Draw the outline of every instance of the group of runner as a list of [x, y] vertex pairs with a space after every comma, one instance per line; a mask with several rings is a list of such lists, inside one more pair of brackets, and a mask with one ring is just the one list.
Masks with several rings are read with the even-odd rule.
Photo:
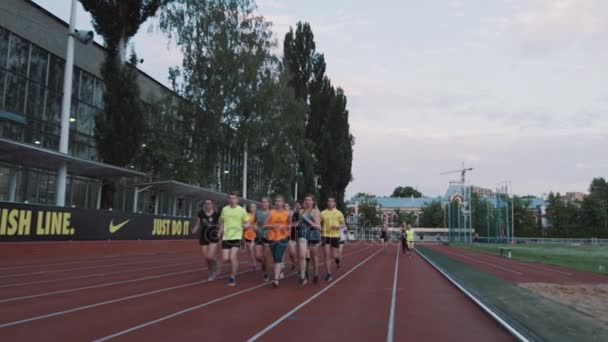
[[[296, 202], [292, 210], [281, 195], [275, 196], [273, 206], [267, 196], [261, 199], [259, 208], [254, 204], [249, 205], [248, 210], [238, 205], [239, 199], [237, 193], [229, 193], [228, 204], [218, 212], [212, 200], [207, 199], [202, 202], [202, 209], [198, 212], [193, 232], [197, 233], [200, 229], [200, 244], [202, 253], [207, 263], [209, 272], [208, 279], [213, 281], [220, 274], [221, 262], [230, 264], [229, 286], [235, 286], [239, 263], [237, 254], [244, 246], [250, 259], [250, 270], [257, 271], [259, 263], [264, 281], [272, 281], [275, 288], [279, 288], [279, 281], [283, 278], [284, 260], [286, 250], [291, 263], [291, 269], [298, 272], [300, 285], [306, 285], [312, 272], [312, 283], [317, 283], [319, 279], [320, 258], [323, 257], [326, 271], [325, 281], [333, 281], [332, 269], [334, 264], [337, 270], [341, 268], [343, 247], [346, 237], [346, 229], [344, 216], [336, 207], [335, 198], [327, 198], [327, 209], [321, 211], [316, 207], [314, 197], [310, 195], [305, 196], [301, 204]], [[221, 247], [221, 261], [217, 256]]]

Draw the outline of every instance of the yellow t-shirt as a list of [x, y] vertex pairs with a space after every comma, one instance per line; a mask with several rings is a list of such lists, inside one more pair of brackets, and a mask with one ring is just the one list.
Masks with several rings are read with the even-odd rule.
[[223, 230], [223, 240], [241, 240], [243, 235], [243, 223], [249, 222], [249, 216], [245, 209], [241, 206], [237, 206], [233, 208], [228, 205], [223, 208], [221, 214], [220, 219], [222, 220]]
[[411, 229], [405, 231], [406, 239], [407, 241], [412, 242], [414, 241], [414, 231]]
[[322, 237], [336, 238], [340, 238], [340, 229], [335, 229], [331, 227], [334, 225], [343, 225], [345, 221], [344, 217], [341, 211], [334, 209], [330, 210], [326, 209], [321, 212]]

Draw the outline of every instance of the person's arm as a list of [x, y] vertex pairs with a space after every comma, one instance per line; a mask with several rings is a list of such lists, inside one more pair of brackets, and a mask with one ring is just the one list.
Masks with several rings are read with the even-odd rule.
[[196, 223], [192, 230], [193, 235], [194, 234], [197, 233], [200, 228], [200, 226], [201, 222], [200, 217], [197, 216], [196, 219]]
[[243, 228], [247, 228], [250, 227], [250, 219], [248, 214], [245, 210], [241, 218], [242, 222], [242, 226]]
[[224, 215], [224, 210], [222, 209], [219, 220], [219, 228], [218, 226], [219, 237], [221, 238], [223, 237]]

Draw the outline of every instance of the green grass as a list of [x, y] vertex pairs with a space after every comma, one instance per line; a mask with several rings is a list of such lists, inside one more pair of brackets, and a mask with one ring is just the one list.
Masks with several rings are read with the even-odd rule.
[[497, 244], [488, 244], [482, 243], [470, 244], [452, 243], [451, 246], [483, 252], [491, 254], [499, 255], [499, 247], [511, 246], [512, 252], [512, 257], [521, 260], [538, 262], [560, 266], [578, 270], [587, 271], [608, 275], [608, 247], [596, 246], [584, 246], [568, 245], [524, 244], [513, 245]]
[[506, 281], [469, 265], [453, 259], [443, 253], [418, 245], [415, 249], [430, 259], [468, 290], [488, 306], [497, 314], [508, 322], [532, 341], [555, 341], [559, 342], [584, 341], [608, 341], [608, 326], [572, 308], [537, 294], [524, 288]]

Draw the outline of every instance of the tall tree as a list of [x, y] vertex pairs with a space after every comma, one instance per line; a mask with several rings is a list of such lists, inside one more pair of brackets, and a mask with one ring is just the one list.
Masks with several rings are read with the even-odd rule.
[[[100, 155], [104, 162], [120, 166], [125, 166], [133, 162], [137, 152], [140, 147], [143, 134], [143, 110], [140, 100], [140, 92], [137, 83], [137, 74], [136, 70], [137, 60], [135, 53], [131, 54], [130, 64], [125, 63], [127, 46], [129, 41], [137, 32], [140, 26], [150, 17], [154, 15], [164, 0], [128, 0], [124, 1], [110, 0], [80, 0], [85, 10], [91, 13], [93, 25], [97, 33], [103, 37], [106, 50], [106, 57], [101, 68], [101, 73], [105, 83], [106, 89], [104, 96], [105, 107], [103, 113], [98, 113], [95, 118], [96, 125], [95, 134]], [[116, 187], [114, 180], [103, 179], [101, 208], [111, 208]]]
[[270, 29], [270, 23], [256, 13], [255, 3], [250, 0], [173, 0], [161, 14], [160, 28], [174, 39], [183, 54], [182, 66], [171, 69], [175, 91], [188, 103], [188, 109], [181, 115], [186, 123], [189, 144], [185, 158], [198, 160], [201, 171], [197, 178], [199, 183], [208, 186], [214, 185], [218, 156], [229, 151], [237, 155], [243, 152], [242, 148], [250, 145], [253, 150], [260, 146], [252, 146], [252, 142], [259, 141], [265, 131], [262, 125], [271, 99], [263, 93], [272, 88], [269, 84], [276, 80], [277, 64], [270, 52], [275, 43]]
[[392, 197], [399, 197], [403, 198], [412, 197], [417, 198], [422, 197], [422, 193], [410, 186], [399, 186], [394, 189], [394, 190], [391, 196]]
[[85, 10], [91, 14], [92, 18], [92, 22], [96, 32], [104, 38], [105, 46], [109, 55], [118, 57], [122, 62], [126, 62], [126, 53], [129, 40], [137, 33], [140, 27], [149, 17], [153, 17], [161, 5], [171, 0], [79, 0]]

